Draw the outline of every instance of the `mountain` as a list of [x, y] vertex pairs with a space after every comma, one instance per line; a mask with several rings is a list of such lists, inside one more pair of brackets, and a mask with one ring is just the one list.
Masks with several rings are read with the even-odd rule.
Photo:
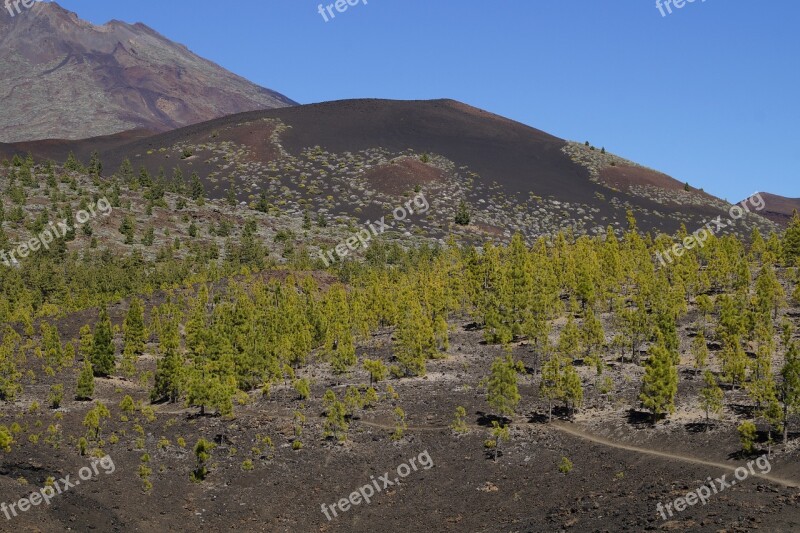
[[42, 139], [78, 139], [109, 135], [130, 130], [160, 132], [244, 111], [290, 106], [296, 103], [276, 92], [258, 86], [196, 55], [184, 46], [173, 42], [143, 24], [129, 24], [115, 20], [100, 26], [92, 25], [54, 3], [37, 3], [12, 17], [4, 9], [0, 20], [0, 141], [4, 143]]
[[800, 198], [789, 198], [769, 193], [759, 193], [763, 196], [766, 206], [763, 213], [764, 216], [783, 226], [788, 225], [795, 211], [800, 212]]

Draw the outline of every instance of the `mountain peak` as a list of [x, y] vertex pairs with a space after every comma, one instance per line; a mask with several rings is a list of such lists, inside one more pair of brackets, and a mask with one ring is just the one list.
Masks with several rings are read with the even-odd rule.
[[256, 85], [195, 54], [183, 45], [174, 42], [142, 23], [131, 24], [114, 19], [98, 27], [54, 2], [37, 2], [29, 9], [22, 8], [12, 16], [0, 16], [0, 90], [4, 104], [0, 110], [0, 143], [52, 138], [77, 139], [111, 134], [134, 129], [142, 129], [159, 132], [240, 112], [289, 106], [296, 103], [276, 92]]

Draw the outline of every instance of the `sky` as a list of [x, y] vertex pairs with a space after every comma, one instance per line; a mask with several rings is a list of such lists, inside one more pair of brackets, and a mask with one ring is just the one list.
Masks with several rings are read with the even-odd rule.
[[594, 144], [736, 203], [759, 190], [800, 198], [800, 30], [800, 3], [796, 0], [699, 0], [660, 11], [653, 0], [366, 0], [325, 21], [318, 11], [319, 0], [126, 0], [59, 0], [62, 6], [99, 25], [112, 19], [144, 23], [200, 55], [240, 75], [302, 103], [355, 98], [421, 99], [450, 98], [496, 113], [564, 138]]

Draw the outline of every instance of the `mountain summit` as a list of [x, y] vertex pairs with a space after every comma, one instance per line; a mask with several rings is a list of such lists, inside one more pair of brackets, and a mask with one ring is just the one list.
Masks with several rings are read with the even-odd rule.
[[114, 20], [99, 27], [87, 22], [55, 3], [36, 3], [31, 8], [12, 15], [4, 9], [0, 16], [0, 143], [52, 138], [77, 139], [112, 134], [135, 129], [161, 132], [239, 112], [290, 106], [296, 103], [277, 92], [256, 85], [193, 53], [184, 46], [173, 42], [141, 23], [129, 24]]

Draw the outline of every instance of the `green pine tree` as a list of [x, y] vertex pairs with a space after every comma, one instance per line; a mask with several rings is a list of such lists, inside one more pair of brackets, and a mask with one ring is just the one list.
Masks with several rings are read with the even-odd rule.
[[713, 373], [707, 370], [704, 373], [704, 386], [700, 394], [700, 404], [706, 415], [706, 428], [710, 423], [710, 413], [718, 414], [721, 413], [724, 405], [724, 393], [719, 386]]
[[123, 325], [123, 335], [125, 349], [129, 349], [135, 354], [139, 355], [143, 353], [146, 339], [146, 333], [144, 321], [144, 310], [142, 301], [139, 298], [135, 297], [131, 299], [130, 306]]
[[784, 256], [783, 258], [786, 264], [794, 265], [800, 256], [800, 214], [795, 210], [790, 224], [785, 233], [781, 242]]
[[494, 360], [491, 369], [491, 374], [487, 383], [487, 401], [497, 414], [504, 416], [514, 414], [515, 410], [521, 399], [518, 388], [518, 373], [524, 370], [521, 362], [514, 362], [512, 356], [509, 355], [503, 358], [499, 357]]
[[108, 314], [106, 308], [101, 308], [99, 319], [95, 327], [93, 338], [93, 348], [91, 360], [95, 376], [106, 377], [113, 373], [115, 366], [115, 349], [111, 322]]
[[76, 392], [76, 400], [82, 401], [86, 401], [91, 399], [94, 393], [94, 374], [90, 360], [86, 358], [78, 377]]
[[654, 422], [664, 415], [673, 413], [675, 408], [674, 402], [677, 392], [678, 376], [677, 369], [673, 362], [673, 356], [664, 345], [662, 341], [652, 347], [651, 354], [646, 363], [646, 369], [642, 385], [642, 391], [639, 397], [644, 407], [652, 413]]

